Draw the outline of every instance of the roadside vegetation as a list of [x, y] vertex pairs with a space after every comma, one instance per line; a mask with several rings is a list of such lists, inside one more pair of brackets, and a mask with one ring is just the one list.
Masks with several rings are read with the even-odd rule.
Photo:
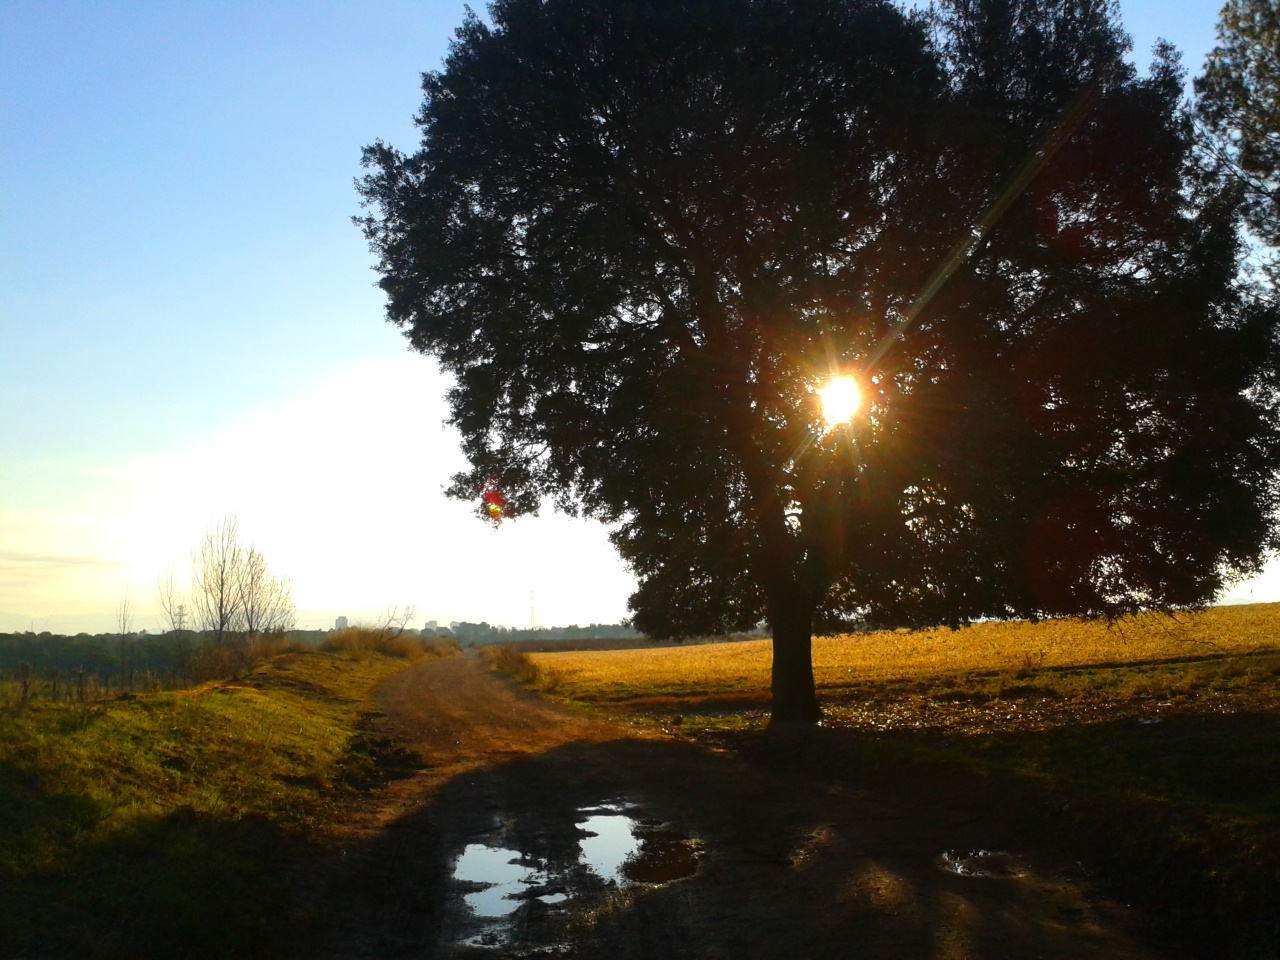
[[480, 648], [480, 654], [490, 668], [532, 689], [552, 693], [558, 690], [563, 678], [563, 672], [556, 667], [534, 659], [524, 644], [503, 643], [487, 645]]
[[421, 644], [379, 645], [374, 631], [347, 631], [338, 653], [289, 653], [266, 660], [241, 677], [184, 690], [117, 697], [109, 700], [33, 701], [0, 717], [0, 888], [0, 956], [224, 957], [272, 954], [291, 892], [290, 862], [342, 815], [347, 803], [382, 781], [390, 770], [413, 762], [371, 732], [371, 692], [379, 682], [421, 656], [449, 654], [452, 647]]
[[356, 654], [367, 653], [376, 653], [404, 659], [417, 659], [425, 656], [436, 657], [452, 655], [459, 652], [459, 643], [450, 639], [430, 639], [404, 633], [401, 629], [385, 626], [379, 627], [355, 627], [333, 632], [327, 636], [319, 648], [324, 651]]

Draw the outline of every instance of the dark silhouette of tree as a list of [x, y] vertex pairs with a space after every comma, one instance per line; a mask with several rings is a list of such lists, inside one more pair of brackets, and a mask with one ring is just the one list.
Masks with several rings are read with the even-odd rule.
[[1272, 247], [1280, 246], [1280, 42], [1280, 7], [1275, 0], [1229, 0], [1222, 9], [1218, 29], [1218, 44], [1206, 59], [1204, 75], [1195, 80], [1199, 114], [1215, 137], [1211, 147], [1236, 175], [1244, 194], [1248, 224], [1260, 239]]
[[[448, 398], [472, 466], [450, 490], [470, 498], [496, 480], [516, 516], [542, 500], [616, 524], [613, 541], [640, 581], [631, 601], [635, 626], [655, 636], [691, 636], [772, 624], [774, 722], [818, 719], [810, 656], [812, 630], [852, 616], [883, 624], [957, 624], [981, 617], [1099, 614], [1204, 603], [1235, 577], [1255, 571], [1272, 541], [1277, 438], [1273, 396], [1276, 316], [1236, 294], [1237, 211], [1228, 189], [1192, 167], [1191, 128], [1178, 109], [1180, 73], [1167, 55], [1141, 80], [1128, 65], [1112, 3], [1059, 0], [955, 0], [932, 22], [874, 0], [497, 0], [489, 25], [470, 15], [440, 72], [425, 75], [421, 149], [407, 156], [380, 142], [366, 149], [362, 195], [375, 212], [360, 220], [377, 256], [390, 319], [457, 378]], [[815, 391], [833, 373], [857, 377], [865, 410], [846, 425], [825, 425]]]

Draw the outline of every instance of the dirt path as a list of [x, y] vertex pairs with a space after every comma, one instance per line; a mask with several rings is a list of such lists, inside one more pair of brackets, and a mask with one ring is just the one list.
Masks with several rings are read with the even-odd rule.
[[[306, 909], [307, 957], [334, 960], [374, 958], [554, 957], [590, 960], [882, 958], [886, 960], [1151, 960], [1175, 956], [1142, 946], [1129, 933], [1138, 921], [1045, 861], [1036, 832], [1044, 826], [1002, 787], [956, 775], [928, 783], [906, 781], [892, 770], [860, 767], [835, 730], [790, 740], [762, 737], [743, 749], [727, 750], [575, 714], [489, 674], [477, 657], [462, 657], [419, 664], [392, 678], [380, 691], [384, 729], [425, 758], [423, 770], [394, 784], [349, 832]], [[606, 884], [576, 862], [586, 813], [607, 804], [689, 840], [699, 858], [693, 875], [664, 884]], [[453, 864], [468, 845], [504, 846], [544, 873], [546, 901], [529, 898], [500, 923], [479, 920], [462, 898], [474, 890], [452, 878]], [[991, 876], [964, 875], [945, 868], [944, 852], [963, 856], [980, 849], [1001, 855], [971, 862]]]
[[568, 742], [613, 739], [619, 735], [620, 726], [587, 719], [496, 677], [478, 656], [471, 654], [421, 663], [390, 678], [378, 691], [378, 703], [390, 719], [391, 728], [401, 739], [416, 746], [433, 767], [495, 761], [507, 756], [545, 750]]

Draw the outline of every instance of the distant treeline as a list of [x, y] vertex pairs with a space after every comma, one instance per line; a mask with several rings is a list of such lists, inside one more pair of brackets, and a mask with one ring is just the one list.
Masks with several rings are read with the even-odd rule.
[[[175, 688], [229, 675], [234, 669], [237, 652], [248, 653], [249, 642], [242, 636], [226, 635], [220, 643], [214, 631], [172, 630], [162, 634], [138, 633], [123, 635], [116, 633], [63, 635], [46, 632], [0, 633], [0, 680], [15, 680], [25, 677], [47, 680], [85, 675], [95, 678], [100, 687], [126, 691], [154, 686]], [[592, 639], [641, 639], [644, 635], [621, 623], [523, 629], [464, 622], [456, 624], [452, 630], [402, 630], [406, 636], [429, 638], [436, 636], [451, 637], [468, 646], [506, 642], [539, 642]], [[330, 637], [330, 630], [290, 630], [279, 638], [291, 645], [317, 649]]]
[[462, 622], [455, 624], [450, 631], [440, 630], [440, 634], [451, 635], [467, 646], [475, 646], [488, 643], [591, 639], [639, 639], [645, 635], [623, 623], [576, 625], [527, 629], [492, 626], [486, 622], [476, 623]]
[[[177, 688], [232, 675], [250, 661], [261, 641], [238, 637], [225, 637], [219, 643], [211, 632], [176, 630], [161, 634], [80, 634], [69, 636], [46, 632], [0, 633], [0, 679], [28, 683], [39, 681], [44, 689], [72, 691], [82, 695], [85, 690], [126, 692]], [[317, 647], [326, 635], [323, 631], [290, 631], [287, 642], [308, 647]]]
[[[251, 639], [239, 634], [224, 634], [220, 639], [214, 631], [172, 630], [162, 634], [116, 633], [63, 635], [46, 632], [0, 633], [0, 680], [22, 683], [24, 700], [31, 695], [53, 700], [162, 689], [179, 689], [210, 680], [231, 677], [248, 668], [256, 658], [290, 649], [319, 649], [331, 636], [331, 631], [299, 630]], [[449, 630], [403, 630], [404, 636], [426, 638], [434, 636], [452, 637], [467, 646], [507, 642], [549, 643], [556, 641], [605, 640], [640, 640], [643, 635], [622, 623], [528, 629], [518, 629], [464, 622]]]

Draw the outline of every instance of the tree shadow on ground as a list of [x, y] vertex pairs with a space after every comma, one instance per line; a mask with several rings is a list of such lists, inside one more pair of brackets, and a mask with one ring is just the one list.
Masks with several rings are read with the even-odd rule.
[[[1280, 904], [1273, 894], [1280, 885], [1280, 715], [1274, 712], [1207, 713], [1199, 712], [1057, 727], [1046, 731], [1000, 733], [978, 738], [938, 738], [927, 746], [925, 764], [950, 761], [997, 772], [1026, 798], [1020, 805], [1027, 829], [1045, 837], [1044, 849], [1063, 861], [1076, 863], [1101, 888], [1141, 908], [1156, 939], [1204, 957], [1273, 958], [1280, 956]], [[880, 753], [895, 746], [893, 737], [878, 741]]]
[[6, 798], [0, 826], [24, 834], [17, 843], [5, 843], [13, 858], [0, 866], [0, 957], [101, 959], [152, 957], [188, 960], [279, 956], [284, 949], [282, 919], [291, 902], [286, 868], [301, 852], [278, 828], [262, 819], [221, 819], [183, 808], [162, 816], [140, 817], [101, 842], [80, 844], [74, 854], [67, 854], [69, 833], [92, 831], [103, 814], [89, 798], [49, 795], [34, 776], [0, 763], [0, 794]]
[[[340, 853], [317, 887], [315, 852], [264, 821], [198, 816], [188, 808], [145, 819], [68, 859], [31, 870], [41, 848], [66, 849], [66, 832], [91, 832], [103, 814], [89, 798], [50, 795], [28, 772], [0, 763], [0, 820], [10, 857], [0, 870], [0, 955], [16, 957], [321, 958], [465, 957], [668, 958], [864, 958], [1183, 957], [1275, 958], [1280, 952], [1280, 912], [1273, 895], [1280, 878], [1280, 851], [1274, 825], [1280, 810], [1280, 718], [1273, 714], [1167, 717], [1160, 724], [1112, 723], [974, 737], [826, 730], [790, 737], [750, 732], [691, 740], [576, 742], [467, 771], [442, 781], [423, 805]], [[620, 800], [700, 844], [697, 873], [667, 884], [613, 885], [577, 864], [585, 809]], [[522, 901], [486, 947], [462, 943], [487, 927], [464, 904], [468, 887], [452, 879], [452, 864], [467, 845], [500, 843], [564, 879], [562, 902]], [[981, 849], [1007, 856], [966, 861], [993, 876], [961, 876], [955, 864]], [[1113, 900], [1140, 905], [1129, 913]]]
[[[1107, 822], [1096, 836], [1078, 827], [1081, 817], [1063, 817], [1060, 794], [1040, 784], [982, 770], [961, 753], [946, 754], [917, 733], [888, 737], [845, 730], [821, 730], [792, 738], [743, 733], [715, 744], [676, 740], [625, 740], [573, 743], [463, 773], [438, 786], [425, 805], [401, 818], [367, 844], [346, 851], [345, 864], [307, 912], [310, 935], [297, 942], [298, 957], [432, 957], [695, 958], [866, 958], [976, 960], [1008, 958], [1165, 958], [1192, 955], [1180, 934], [1160, 938], [1152, 924], [1102, 896], [1076, 863], [1089, 847], [1133, 826], [1125, 819], [1142, 811], [1085, 811]], [[581, 838], [584, 809], [619, 799], [701, 843], [698, 872], [666, 885], [569, 885], [562, 903], [524, 902], [482, 939], [474, 936], [484, 926], [462, 901], [470, 888], [452, 878], [452, 864], [468, 844], [501, 844], [540, 864], [572, 864]], [[1052, 750], [1051, 733], [1018, 733], [1026, 751]], [[1153, 827], [1131, 848], [1169, 842]], [[1099, 729], [1099, 744], [1117, 737]], [[979, 850], [1003, 856], [970, 859]]]

